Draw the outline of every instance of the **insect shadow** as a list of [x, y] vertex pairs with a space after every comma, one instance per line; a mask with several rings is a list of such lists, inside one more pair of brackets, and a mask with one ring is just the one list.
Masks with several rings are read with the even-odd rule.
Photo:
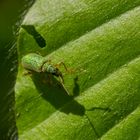
[[[67, 114], [70, 113], [72, 113], [78, 115], [84, 115], [85, 111], [85, 110], [84, 106], [80, 104], [76, 101], [74, 99], [75, 96], [79, 95], [79, 86], [77, 82], [78, 78], [74, 79], [74, 88], [73, 90], [75, 95], [74, 96], [70, 96], [68, 95], [63, 87], [60, 82], [51, 75], [47, 76], [47, 74], [41, 73], [33, 73], [31, 77], [38, 91], [44, 99], [48, 101], [51, 104], [57, 109], [60, 109], [60, 111], [61, 111]], [[68, 106], [61, 109], [59, 108], [64, 107], [62, 106]], [[70, 103], [71, 105], [68, 104]], [[65, 109], [66, 108], [68, 109]]]
[[50, 79], [48, 79], [47, 83], [43, 83], [40, 79], [42, 79], [43, 76], [44, 78], [44, 74], [40, 74], [36, 73], [32, 75], [32, 78], [35, 84], [37, 89], [43, 98], [49, 102], [57, 109], [62, 112], [66, 113], [67, 114], [71, 113], [76, 115], [85, 116], [90, 124], [91, 128], [92, 126], [93, 131], [98, 138], [100, 137], [100, 136], [97, 131], [93, 124], [87, 115], [88, 111], [92, 111], [97, 110], [110, 112], [111, 110], [109, 108], [103, 107], [93, 107], [89, 109], [85, 109], [85, 107], [77, 102], [74, 98], [74, 97], [79, 95], [80, 93], [80, 88], [78, 82], [78, 77], [77, 75], [74, 79], [74, 85], [73, 92], [74, 96], [70, 96], [66, 93], [65, 89], [61, 86], [60, 82], [57, 80], [52, 76], [50, 78], [52, 79], [52, 83], [49, 83], [50, 81]]
[[74, 84], [73, 93], [74, 97], [78, 96], [80, 93], [80, 87], [78, 83], [78, 77], [77, 75], [74, 79]]
[[[77, 102], [74, 98], [80, 94], [80, 88], [78, 82], [78, 77], [77, 75], [74, 79], [74, 83], [73, 94], [75, 96], [70, 96], [68, 95], [63, 87], [60, 82], [51, 75], [49, 79], [46, 74], [42, 73], [34, 73], [32, 76], [32, 78], [37, 89], [43, 98], [52, 104], [56, 109], [60, 109], [60, 111], [62, 111], [66, 113], [66, 114], [71, 113], [79, 115], [84, 115], [85, 113], [85, 111], [92, 111], [96, 109], [103, 110], [108, 110], [108, 108], [96, 107], [94, 107], [90, 109], [85, 109], [85, 107]], [[44, 78], [45, 82], [44, 84], [43, 80]]]

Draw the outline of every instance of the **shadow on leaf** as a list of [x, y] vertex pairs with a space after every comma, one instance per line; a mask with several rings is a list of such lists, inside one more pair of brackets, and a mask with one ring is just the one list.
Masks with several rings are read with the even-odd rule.
[[[60, 110], [61, 111], [67, 114], [70, 113], [72, 113], [78, 115], [83, 115], [85, 114], [85, 110], [84, 106], [80, 105], [79, 103], [74, 100], [74, 96], [69, 96], [63, 87], [60, 82], [51, 75], [50, 76], [52, 77], [48, 78], [47, 75], [48, 74], [40, 73], [33, 73], [32, 78], [34, 82], [37, 89], [43, 98], [46, 100], [51, 104], [57, 109], [61, 109]], [[79, 95], [79, 91], [80, 91], [78, 83], [77, 82], [78, 78], [77, 76], [74, 80], [74, 82], [75, 86], [73, 91], [75, 92], [74, 95], [77, 96]], [[59, 108], [63, 107], [62, 109]]]

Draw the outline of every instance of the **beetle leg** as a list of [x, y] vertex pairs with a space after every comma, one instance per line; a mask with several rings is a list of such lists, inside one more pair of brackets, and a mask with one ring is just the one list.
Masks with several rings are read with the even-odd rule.
[[53, 66], [59, 67], [58, 68], [63, 65], [66, 71], [67, 72], [71, 74], [75, 72], [75, 70], [73, 69], [68, 69], [65, 64], [64, 62], [61, 62]]
[[58, 67], [58, 68], [63, 65], [66, 71], [68, 71], [68, 70], [64, 62], [60, 62], [54, 65], [54, 66]]
[[28, 70], [26, 70], [23, 74], [24, 76], [31, 75], [32, 75], [32, 71]]

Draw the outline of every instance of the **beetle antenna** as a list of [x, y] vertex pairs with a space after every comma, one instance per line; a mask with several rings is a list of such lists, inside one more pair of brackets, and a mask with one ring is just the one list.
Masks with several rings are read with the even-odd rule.
[[64, 67], [67, 72], [68, 70], [64, 62], [61, 62]]

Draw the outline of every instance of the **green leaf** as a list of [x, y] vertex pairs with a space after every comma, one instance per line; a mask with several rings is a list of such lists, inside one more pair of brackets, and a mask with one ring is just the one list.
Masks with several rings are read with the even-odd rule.
[[[140, 138], [139, 116], [140, 90], [140, 26], [140, 1], [136, 1], [128, 0], [124, 1], [112, 0], [101, 1], [85, 0], [77, 0], [73, 1], [69, 0], [53, 0], [55, 1], [38, 0], [30, 10], [26, 16], [21, 28], [18, 43], [19, 64], [17, 81], [15, 86], [16, 96], [17, 124], [19, 132], [19, 139], [28, 140], [32, 139], [51, 140], [57, 139], [66, 140], [76, 139], [77, 140], [86, 139], [91, 140], [100, 138], [103, 139], [122, 139], [125, 137], [131, 140]], [[61, 85], [58, 79], [51, 77], [52, 81], [51, 85], [49, 84], [50, 80], [46, 78], [47, 83], [44, 83], [41, 75], [37, 74], [30, 76], [26, 76], [23, 74], [25, 71], [21, 64], [21, 58], [26, 54], [31, 53], [32, 52], [37, 53], [51, 60], [52, 65], [63, 61], [71, 73], [66, 72], [63, 67], [59, 67], [64, 76], [65, 86], [66, 88], [72, 96], [68, 96], [65, 90]], [[125, 133], [128, 131], [132, 131], [132, 133]], [[118, 129], [121, 128], [122, 132]], [[136, 127], [138, 131], [135, 130]]]

